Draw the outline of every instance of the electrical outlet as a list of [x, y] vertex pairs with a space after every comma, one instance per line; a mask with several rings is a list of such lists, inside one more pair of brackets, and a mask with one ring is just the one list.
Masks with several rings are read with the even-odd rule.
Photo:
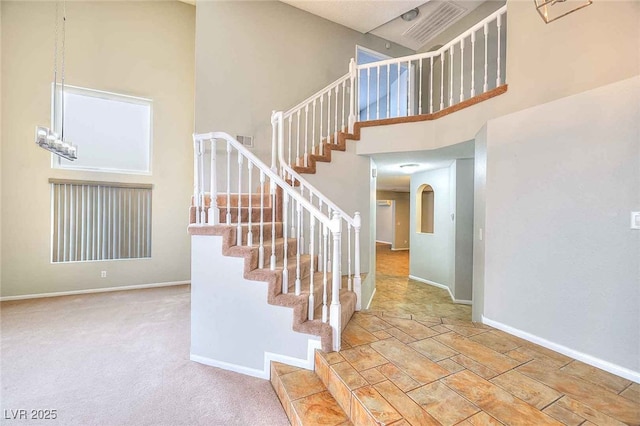
[[107, 271], [101, 271], [101, 278], [106, 278], [107, 276]]

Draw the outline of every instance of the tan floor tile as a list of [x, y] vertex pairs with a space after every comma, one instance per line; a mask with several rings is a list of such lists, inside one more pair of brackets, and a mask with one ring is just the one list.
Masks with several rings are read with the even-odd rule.
[[393, 338], [372, 343], [371, 347], [397, 366], [415, 380], [422, 384], [426, 384], [438, 379], [449, 374], [449, 372], [422, 355]]
[[556, 353], [540, 346], [533, 345], [531, 346], [522, 346], [514, 351], [518, 353], [540, 361], [554, 368], [560, 368], [566, 365], [572, 361], [572, 359], [558, 353]]
[[604, 388], [572, 375], [560, 370], [551, 369], [540, 361], [535, 360], [518, 368], [519, 372], [539, 381], [579, 402], [583, 403], [603, 413], [623, 422], [631, 424], [640, 424], [640, 407], [639, 405]]
[[386, 363], [389, 361], [369, 346], [360, 346], [352, 349], [340, 351], [344, 358], [346, 360], [358, 371], [366, 370]]
[[506, 424], [522, 424], [522, 419], [527, 419], [528, 424], [537, 425], [562, 425], [557, 421], [519, 399], [516, 398], [501, 388], [468, 371], [463, 371], [442, 379], [442, 382], [450, 388], [470, 401], [493, 417]]
[[573, 361], [561, 369], [561, 370], [573, 375], [580, 377], [590, 382], [601, 386], [615, 393], [619, 393], [628, 387], [632, 382], [628, 380], [597, 368], [578, 361]]
[[281, 376], [280, 377], [281, 381], [285, 390], [291, 401], [316, 393], [326, 390], [319, 377], [313, 371], [303, 370]]
[[392, 383], [387, 381], [375, 385], [376, 390], [402, 415], [404, 419], [408, 421], [411, 425], [418, 426], [425, 426], [430, 425], [439, 426], [439, 423], [419, 405], [417, 404], [402, 391]]
[[628, 399], [636, 402], [640, 404], [640, 384], [634, 383], [626, 389], [620, 393], [620, 395]]
[[525, 353], [519, 351], [519, 349], [515, 349], [505, 353], [505, 355], [506, 355], [513, 359], [522, 363], [525, 363], [534, 359], [532, 355]]
[[443, 325], [439, 324], [441, 325], [438, 325], [430, 327], [431, 329], [435, 331], [439, 334], [447, 333], [451, 332], [451, 330]]
[[465, 426], [501, 426], [502, 423], [490, 416], [484, 412], [480, 412], [474, 415], [463, 422], [458, 425]]
[[345, 361], [344, 360], [344, 359], [339, 352], [328, 352], [328, 353], [317, 349], [316, 353], [318, 353], [321, 357], [325, 359], [329, 365], [341, 362]]
[[595, 424], [602, 426], [622, 426], [623, 423], [594, 409], [571, 398], [566, 396], [565, 396], [554, 404], [566, 409]]
[[469, 402], [440, 382], [435, 382], [414, 390], [408, 393], [409, 397], [411, 398], [442, 424], [447, 426], [455, 424], [480, 411], [477, 407]]
[[487, 330], [470, 326], [464, 326], [449, 324], [443, 324], [444, 327], [459, 334], [463, 336], [468, 337], [487, 332]]
[[399, 369], [392, 363], [388, 363], [381, 366], [377, 367], [377, 370], [404, 392], [408, 392], [408, 391], [421, 385], [418, 382], [414, 380], [408, 375]]
[[519, 343], [500, 334], [496, 333], [496, 331], [490, 331], [488, 332], [479, 334], [472, 337], [469, 339], [471, 340], [484, 345], [493, 350], [498, 352], [503, 353], [513, 350], [520, 346]]
[[326, 387], [328, 385], [329, 375], [329, 365], [327, 362], [327, 360], [320, 355], [319, 351], [316, 351], [315, 355], [314, 364], [314, 370], [316, 374], [321, 380]]
[[374, 342], [379, 339], [363, 328], [353, 323], [349, 323], [345, 328], [342, 333], [342, 340], [352, 347], [355, 346], [366, 344]]
[[439, 361], [456, 355], [459, 353], [431, 338], [429, 338], [408, 344], [411, 347], [433, 361]]
[[512, 370], [490, 380], [493, 383], [499, 386], [518, 398], [541, 410], [548, 405], [562, 396], [562, 394], [537, 381], [530, 378], [514, 370]]
[[351, 417], [355, 425], [382, 424], [389, 424], [402, 419], [402, 416], [391, 406], [387, 400], [380, 395], [378, 391], [371, 386], [365, 386], [354, 391], [353, 395], [355, 399], [352, 403], [352, 413]]
[[336, 402], [329, 392], [326, 391], [314, 394], [293, 402], [292, 407], [301, 425], [334, 426], [342, 425], [349, 422], [348, 417]]
[[403, 420], [400, 420], [391, 424], [390, 426], [410, 426], [410, 422], [409, 424], [406, 420], [402, 419]]
[[352, 390], [369, 384], [354, 368], [353, 368], [351, 364], [345, 361], [341, 363], [335, 364], [331, 366], [331, 370]]
[[422, 339], [430, 337], [438, 334], [432, 330], [428, 327], [416, 321], [406, 319], [394, 318], [387, 318], [386, 321], [397, 328], [401, 330], [415, 339]]
[[391, 311], [384, 311], [383, 316], [384, 319], [385, 317], [385, 321], [389, 322], [389, 320], [396, 319], [405, 319], [410, 320], [412, 317], [412, 315], [408, 313], [395, 312]]
[[282, 376], [282, 375], [298, 371], [301, 371], [305, 369], [303, 369], [298, 367], [292, 366], [278, 362], [273, 361], [271, 364], [273, 371], [275, 371], [278, 375]]
[[495, 377], [499, 375], [499, 373], [463, 355], [457, 355], [449, 359], [478, 375], [483, 378], [488, 380]]
[[568, 426], [577, 426], [584, 422], [585, 419], [555, 403], [548, 407], [543, 410], [543, 412], [554, 418], [559, 421]]
[[461, 371], [465, 369], [465, 367], [450, 359], [444, 359], [446, 360], [438, 361], [437, 363], [451, 373], [455, 373]]
[[426, 315], [416, 314], [412, 316], [412, 319], [420, 322], [426, 325], [428, 324], [435, 325], [443, 323], [441, 317], [430, 316]]
[[390, 328], [384, 331], [386, 332], [400, 341], [405, 344], [410, 343], [415, 341], [417, 340], [413, 337], [405, 333], [401, 330], [397, 328]]
[[498, 373], [506, 372], [520, 364], [511, 358], [490, 349], [483, 345], [472, 341], [454, 333], [449, 333], [433, 337], [438, 341], [448, 346], [466, 356]]
[[375, 336], [380, 340], [383, 340], [391, 337], [393, 336], [386, 331], [382, 330], [379, 331], [376, 331], [372, 333]]
[[351, 321], [360, 326], [371, 333], [389, 328], [392, 326], [376, 316], [372, 315], [360, 315], [356, 312], [351, 320]]
[[351, 408], [352, 392], [350, 388], [335, 370], [334, 368], [343, 364], [346, 365], [350, 365], [346, 362], [332, 365], [329, 374], [329, 378], [327, 386], [328, 390], [342, 409], [346, 412], [350, 412]]
[[475, 327], [485, 329], [490, 329], [490, 327], [483, 325], [483, 324], [471, 322], [470, 320], [461, 320], [453, 318], [449, 318], [443, 317], [442, 320], [443, 324], [456, 325], [467, 327]]
[[387, 378], [376, 368], [371, 368], [366, 370], [360, 371], [360, 373], [365, 379], [370, 384], [374, 384], [387, 380]]
[[275, 392], [280, 402], [283, 407], [286, 414], [290, 421], [293, 422], [294, 417], [291, 405], [291, 401], [285, 390], [280, 378], [275, 372], [272, 362], [272, 367], [271, 382]]

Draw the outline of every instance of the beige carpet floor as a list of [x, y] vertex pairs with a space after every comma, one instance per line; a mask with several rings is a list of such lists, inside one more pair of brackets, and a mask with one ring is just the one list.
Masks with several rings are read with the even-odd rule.
[[[19, 424], [108, 425], [289, 425], [288, 421], [270, 382], [202, 365], [189, 360], [190, 330], [190, 286], [177, 286], [153, 289], [6, 302], [0, 303], [0, 387], [0, 423], [10, 425]], [[53, 421], [18, 421], [5, 419], [10, 410], [57, 409], [57, 419]]]

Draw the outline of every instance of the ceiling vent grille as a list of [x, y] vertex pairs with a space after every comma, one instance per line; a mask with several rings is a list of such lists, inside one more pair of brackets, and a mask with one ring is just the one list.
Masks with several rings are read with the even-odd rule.
[[437, 8], [423, 18], [408, 29], [402, 35], [423, 45], [443, 31], [454, 22], [467, 13], [467, 9], [461, 6], [451, 2], [440, 2]]

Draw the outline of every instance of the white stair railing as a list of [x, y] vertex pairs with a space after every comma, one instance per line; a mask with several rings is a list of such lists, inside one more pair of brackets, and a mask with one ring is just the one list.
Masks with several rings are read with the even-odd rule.
[[[193, 209], [195, 213], [193, 226], [220, 225], [220, 215], [223, 214], [223, 225], [232, 226], [236, 231], [236, 245], [258, 248], [258, 268], [282, 269], [282, 293], [289, 293], [289, 276], [288, 251], [291, 237], [295, 239], [296, 254], [294, 292], [300, 296], [303, 286], [309, 291], [309, 320], [315, 319], [314, 253], [320, 253], [319, 248], [314, 247], [314, 236], [308, 236], [310, 243], [310, 274], [303, 275], [301, 257], [304, 247], [302, 219], [306, 217], [312, 233], [317, 224], [324, 243], [324, 257], [318, 259], [318, 267], [323, 273], [323, 293], [322, 321], [331, 324], [334, 350], [340, 350], [342, 324], [340, 299], [341, 277], [341, 261], [335, 261], [329, 266], [328, 246], [330, 241], [333, 248], [332, 259], [340, 259], [342, 242], [342, 220], [336, 208], [325, 213], [313, 205], [313, 198], [306, 199], [303, 192], [288, 183], [235, 139], [226, 133], [214, 132], [194, 135], [194, 182]], [[283, 257], [278, 260], [276, 239], [280, 226], [282, 230]], [[282, 212], [278, 213], [278, 187], [282, 195]], [[294, 222], [290, 222], [289, 208], [295, 209]], [[259, 174], [259, 180], [254, 182], [254, 168]], [[221, 162], [218, 157], [221, 152], [227, 155]], [[231, 193], [231, 187], [237, 185], [237, 193]], [[226, 176], [224, 184], [218, 182], [221, 176]], [[269, 264], [264, 257], [269, 252]], [[331, 291], [328, 277], [331, 273]], [[224, 188], [224, 192], [220, 195], [219, 188]], [[288, 235], [289, 226], [294, 230]], [[224, 200], [221, 206], [218, 197]], [[248, 201], [244, 205], [243, 196]], [[267, 184], [269, 193], [265, 194]], [[270, 199], [268, 207], [266, 196]], [[329, 294], [331, 298], [330, 305], [328, 299]]]
[[[292, 232], [296, 232], [302, 244], [299, 252], [307, 250], [304, 241], [310, 241], [308, 248], [309, 253], [318, 253], [320, 259], [324, 260], [326, 264], [334, 266], [338, 264], [342, 274], [342, 267], [346, 267], [346, 278], [347, 290], [356, 292], [356, 310], [361, 310], [361, 252], [360, 243], [361, 217], [358, 211], [352, 217], [346, 213], [321, 192], [297, 173], [285, 160], [285, 139], [284, 135], [285, 127], [285, 112], [273, 112], [272, 121], [274, 141], [272, 145], [277, 146], [278, 161], [280, 168], [280, 174], [292, 187], [297, 189], [302, 197], [307, 197], [310, 203], [317, 203], [317, 208], [321, 211], [326, 211], [326, 215], [338, 219], [346, 228], [347, 235], [346, 242], [346, 256], [335, 253], [335, 247], [327, 251], [323, 249], [324, 238], [319, 229], [317, 243], [314, 236], [315, 222], [310, 215], [306, 218], [297, 211], [298, 222], [296, 227], [292, 226]], [[293, 205], [287, 211], [286, 207], [282, 212], [286, 216], [289, 211], [293, 218], [294, 212]], [[313, 313], [309, 312], [309, 319], [313, 319]], [[354, 246], [352, 251], [352, 237], [353, 236]], [[338, 248], [342, 251], [342, 245]], [[324, 262], [320, 262], [321, 267]]]

